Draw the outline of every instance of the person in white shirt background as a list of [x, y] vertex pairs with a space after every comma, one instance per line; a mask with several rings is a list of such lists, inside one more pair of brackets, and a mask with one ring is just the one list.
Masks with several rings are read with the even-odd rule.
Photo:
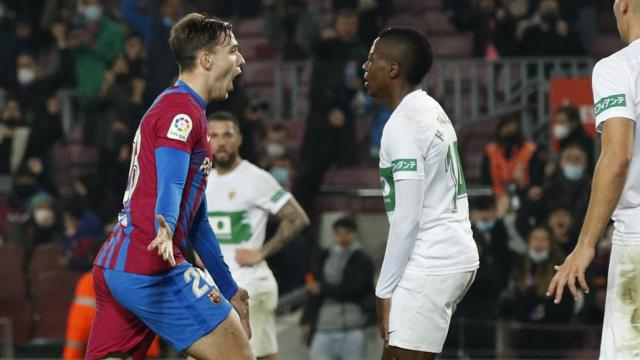
[[[287, 191], [266, 171], [239, 157], [238, 150], [242, 141], [238, 120], [229, 112], [217, 112], [209, 116], [209, 131], [215, 168], [210, 175], [206, 190], [208, 218], [219, 242], [226, 262], [235, 280], [249, 291], [250, 324], [252, 331], [251, 345], [258, 359], [277, 360], [277, 345], [275, 316], [274, 312], [278, 301], [278, 285], [265, 259], [275, 254], [309, 224], [309, 219], [293, 196]], [[274, 236], [265, 243], [267, 221], [270, 214], [274, 215], [280, 220]]]
[[601, 153], [596, 165], [589, 205], [576, 247], [567, 257], [562, 265], [556, 266], [557, 272], [549, 283], [547, 296], [555, 296], [555, 302], [560, 303], [566, 285], [575, 299], [579, 297], [578, 285], [586, 294], [590, 290], [585, 278], [585, 271], [594, 258], [596, 245], [610, 218], [614, 221], [614, 226], [600, 354], [600, 359], [640, 359], [640, 336], [637, 331], [640, 326], [640, 143], [638, 137], [639, 127], [635, 124], [640, 118], [640, 0], [616, 0], [613, 9], [621, 39], [629, 45], [610, 56], [599, 61], [593, 69], [592, 82], [596, 121], [596, 130], [601, 133]]
[[384, 258], [376, 289], [379, 334], [385, 342], [384, 358], [400, 360], [411, 359], [433, 359], [441, 352], [447, 334], [453, 311], [473, 282], [479, 262], [477, 248], [473, 239], [469, 217], [466, 185], [459, 156], [456, 133], [447, 115], [438, 103], [420, 88], [420, 84], [433, 63], [433, 54], [427, 37], [417, 30], [406, 28], [392, 28], [382, 31], [371, 47], [368, 59], [364, 64], [366, 86], [371, 96], [385, 103], [393, 112], [383, 131], [379, 162], [385, 206], [391, 224]]

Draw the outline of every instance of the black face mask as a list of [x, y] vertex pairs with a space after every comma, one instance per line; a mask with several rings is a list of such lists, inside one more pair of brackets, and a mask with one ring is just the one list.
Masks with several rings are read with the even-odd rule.
[[557, 22], [558, 18], [557, 14], [552, 12], [548, 12], [541, 15], [541, 17], [542, 21], [549, 25], [553, 25]]
[[512, 146], [518, 144], [520, 141], [520, 136], [517, 134], [508, 134], [506, 135], [500, 135], [498, 139], [498, 140], [502, 145], [507, 146]]

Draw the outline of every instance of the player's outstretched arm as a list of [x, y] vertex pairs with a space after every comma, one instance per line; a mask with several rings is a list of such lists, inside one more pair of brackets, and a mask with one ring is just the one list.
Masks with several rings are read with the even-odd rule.
[[157, 248], [160, 256], [172, 266], [176, 265], [173, 253], [173, 236], [179, 213], [183, 190], [187, 178], [190, 155], [184, 151], [169, 147], [161, 147], [156, 149], [155, 154], [156, 160], [157, 194], [155, 213], [156, 217], [155, 227], [156, 231], [156, 236], [152, 242], [148, 246], [147, 250], [151, 251]]
[[554, 303], [560, 303], [565, 285], [568, 287], [573, 297], [577, 299], [578, 295], [576, 284], [576, 279], [583, 290], [588, 294], [589, 290], [585, 277], [585, 273], [595, 254], [595, 246], [601, 234], [604, 230], [618, 202], [624, 186], [633, 150], [635, 123], [629, 119], [623, 118], [612, 118], [604, 122], [602, 133], [602, 151], [595, 169], [590, 200], [584, 223], [579, 236], [578, 244], [562, 265], [554, 267], [557, 271], [548, 287], [547, 296], [555, 296]]
[[419, 230], [420, 217], [422, 212], [423, 198], [420, 194], [424, 194], [424, 179], [403, 179], [396, 182], [395, 186], [396, 206], [391, 220], [389, 234], [383, 262], [376, 288], [379, 332], [383, 340], [388, 341], [388, 318], [392, 293], [403, 275], [409, 257], [414, 247]]
[[305, 228], [309, 225], [310, 221], [306, 213], [295, 199], [291, 197], [276, 214], [279, 220], [278, 228], [272, 238], [265, 244], [261, 250], [244, 249], [242, 248], [236, 250], [236, 260], [240, 266], [248, 266], [256, 264], [265, 259], [275, 254]]
[[231, 299], [236, 293], [238, 288], [225, 261], [217, 239], [208, 221], [207, 213], [206, 199], [204, 195], [201, 202], [190, 229], [188, 237], [192, 244], [195, 251], [202, 261], [202, 262], [213, 278], [216, 284], [226, 299]]

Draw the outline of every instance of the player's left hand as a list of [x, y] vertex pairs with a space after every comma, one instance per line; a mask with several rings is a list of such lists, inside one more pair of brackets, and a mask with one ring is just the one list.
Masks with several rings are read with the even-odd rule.
[[252, 333], [249, 321], [249, 295], [247, 291], [243, 288], [239, 287], [235, 295], [229, 300], [233, 307], [239, 315], [241, 323], [245, 332], [250, 340], [252, 336]]
[[562, 265], [553, 267], [557, 272], [553, 277], [549, 285], [547, 292], [547, 296], [553, 296], [555, 292], [555, 303], [559, 304], [562, 298], [565, 285], [567, 285], [573, 297], [577, 300], [579, 295], [576, 286], [576, 278], [578, 279], [578, 283], [585, 293], [589, 294], [589, 288], [586, 281], [585, 276], [586, 269], [593, 259], [595, 254], [595, 249], [592, 247], [583, 247], [577, 246], [567, 257]]
[[383, 299], [376, 297], [376, 306], [377, 312], [378, 328], [380, 336], [383, 340], [386, 346], [388, 344], [389, 336], [389, 316], [391, 304], [391, 298], [387, 299]]
[[236, 259], [237, 263], [241, 266], [251, 266], [260, 262], [265, 258], [260, 250], [240, 248], [241, 249], [236, 249]]
[[159, 225], [156, 237], [149, 245], [147, 248], [148, 252], [156, 248], [158, 248], [157, 253], [174, 268], [176, 264], [173, 252], [173, 240], [172, 242], [173, 235], [171, 230], [169, 226], [166, 222], [162, 215], [157, 215], [157, 220]]

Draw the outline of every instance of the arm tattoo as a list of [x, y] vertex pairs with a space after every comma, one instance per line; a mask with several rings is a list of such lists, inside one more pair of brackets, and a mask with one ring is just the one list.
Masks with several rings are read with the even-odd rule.
[[280, 221], [279, 225], [273, 237], [263, 246], [262, 251], [264, 258], [266, 258], [276, 253], [288, 242], [309, 225], [309, 219], [304, 211], [295, 199], [291, 198], [276, 214]]

